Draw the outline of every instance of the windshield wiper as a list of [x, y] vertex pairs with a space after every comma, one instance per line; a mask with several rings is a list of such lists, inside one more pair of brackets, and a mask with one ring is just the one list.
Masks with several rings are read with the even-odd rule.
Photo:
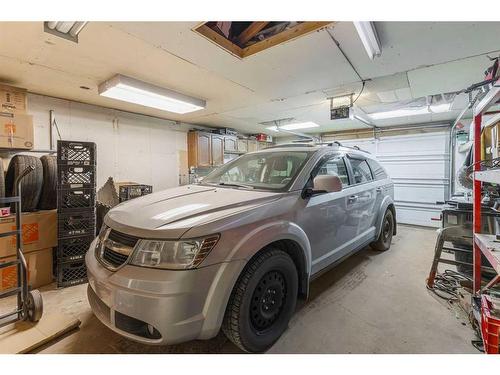
[[249, 189], [254, 189], [254, 187], [252, 186], [240, 184], [232, 183], [219, 182], [218, 185], [232, 187], [239, 187]]

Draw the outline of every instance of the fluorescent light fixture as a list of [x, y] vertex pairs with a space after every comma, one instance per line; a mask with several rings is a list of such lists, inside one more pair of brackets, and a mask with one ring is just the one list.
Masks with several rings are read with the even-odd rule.
[[387, 119], [391, 118], [408, 117], [418, 115], [422, 115], [427, 114], [448, 112], [450, 109], [450, 103], [445, 103], [447, 104], [443, 104], [420, 107], [415, 109], [406, 108], [388, 111], [383, 112], [379, 112], [368, 114], [371, 119], [376, 120]]
[[308, 121], [310, 122], [293, 123], [279, 126], [279, 127], [275, 126], [267, 127], [266, 129], [274, 131], [279, 131], [279, 129], [290, 130], [295, 130], [312, 128], [319, 127], [319, 125], [313, 122]]
[[178, 93], [174, 91], [118, 74], [109, 80], [100, 84], [98, 89], [99, 95], [123, 101], [179, 114], [183, 114], [203, 109], [206, 107], [206, 101]]
[[88, 22], [84, 21], [45, 21], [44, 24], [44, 31], [52, 34], [72, 41], [78, 43], [78, 35], [84, 27]]
[[375, 28], [373, 22], [365, 21], [357, 21], [353, 22], [356, 29], [366, 51], [369, 57], [369, 58], [373, 60], [375, 56], [381, 56], [381, 47], [379, 39]]

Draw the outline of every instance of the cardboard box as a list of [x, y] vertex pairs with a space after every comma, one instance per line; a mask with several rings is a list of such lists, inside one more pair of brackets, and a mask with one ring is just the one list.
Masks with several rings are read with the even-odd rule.
[[[28, 268], [28, 283], [33, 288], [37, 288], [49, 284], [53, 281], [53, 248], [48, 248], [25, 254]], [[0, 268], [0, 291], [10, 289], [17, 286], [17, 266], [16, 265], [4, 268]], [[0, 258], [0, 263], [11, 261], [17, 259], [14, 257]]]
[[[21, 214], [22, 228], [23, 247], [24, 254], [39, 250], [57, 246], [57, 210], [45, 210], [36, 212], [24, 213]], [[14, 236], [0, 238], [0, 258], [12, 256], [16, 255], [16, 240]], [[0, 218], [0, 233], [14, 230], [16, 229], [15, 214], [5, 218]]]
[[0, 84], [0, 112], [16, 113], [21, 114], [27, 114], [27, 90], [25, 89], [9, 86]]
[[33, 141], [34, 137], [33, 122], [31, 115], [12, 113], [0, 113], [0, 148], [30, 149], [33, 148]]

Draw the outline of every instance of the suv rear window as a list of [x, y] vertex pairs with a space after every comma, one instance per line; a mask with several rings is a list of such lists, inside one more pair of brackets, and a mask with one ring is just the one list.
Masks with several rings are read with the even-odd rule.
[[373, 160], [369, 159], [368, 158], [368, 163], [372, 171], [373, 177], [377, 180], [381, 180], [387, 178], [388, 176], [384, 168], [377, 162]]
[[352, 167], [354, 180], [354, 183], [357, 184], [369, 182], [373, 180], [372, 174], [368, 164], [366, 160], [350, 158], [350, 162]]

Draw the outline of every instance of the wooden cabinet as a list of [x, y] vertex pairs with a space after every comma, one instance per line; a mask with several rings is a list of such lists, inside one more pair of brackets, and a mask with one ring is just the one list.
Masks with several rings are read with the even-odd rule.
[[188, 167], [207, 167], [211, 166], [212, 161], [211, 154], [211, 134], [202, 132], [197, 132], [193, 131], [188, 133]]
[[258, 143], [258, 148], [257, 146], [258, 150], [259, 150], [267, 148], [270, 145], [266, 142], [260, 141]]
[[197, 168], [200, 167], [209, 167], [222, 165], [224, 162], [224, 137], [221, 135], [214, 134], [198, 131], [190, 131], [188, 134], [188, 166]]
[[211, 137], [211, 150], [212, 162], [212, 166], [218, 166], [223, 164], [224, 162], [224, 136], [212, 134]]
[[237, 148], [238, 152], [245, 153], [248, 151], [248, 141], [245, 139], [238, 139], [237, 142]]
[[201, 168], [214, 167], [222, 165], [226, 161], [243, 153], [255, 151], [267, 147], [268, 143], [250, 139], [239, 139], [234, 136], [223, 135], [194, 130], [188, 133], [188, 167]]
[[258, 149], [258, 142], [255, 140], [248, 140], [248, 145], [247, 149], [249, 153], [250, 152], [257, 151]]
[[229, 136], [225, 136], [224, 139], [224, 151], [229, 152], [234, 152], [238, 150], [237, 145], [238, 140], [237, 139], [236, 137]]

